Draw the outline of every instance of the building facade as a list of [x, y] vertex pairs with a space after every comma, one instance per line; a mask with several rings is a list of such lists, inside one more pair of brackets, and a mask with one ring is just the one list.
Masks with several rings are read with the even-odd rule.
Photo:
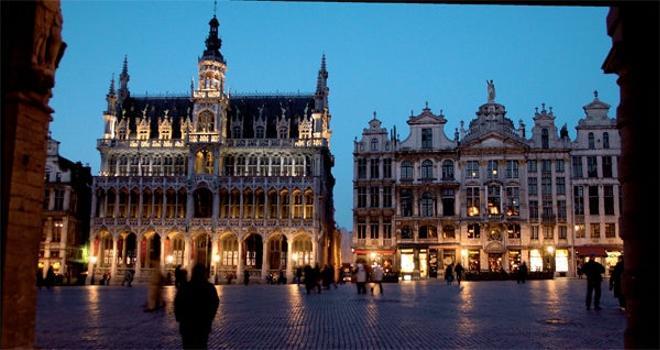
[[517, 127], [506, 115], [505, 106], [495, 101], [495, 87], [491, 80], [488, 84], [488, 99], [478, 109], [466, 130], [462, 121], [451, 138], [444, 131], [446, 120], [442, 112], [435, 114], [426, 106], [419, 115], [410, 115], [407, 121], [411, 131], [406, 139], [400, 140], [395, 129], [388, 132], [374, 114], [361, 139], [354, 142], [354, 217], [353, 258], [383, 265], [388, 270], [399, 273], [406, 279], [439, 277], [448, 264], [459, 262], [469, 271], [513, 271], [523, 259], [533, 271], [554, 271], [561, 275], [573, 275], [585, 256], [595, 254], [602, 263], [612, 268], [623, 248], [618, 227], [620, 192], [617, 179], [616, 166], [620, 146], [613, 119], [608, 117], [609, 106], [596, 98], [584, 107], [585, 117], [578, 122], [576, 140], [570, 140], [566, 125], [558, 130], [552, 108], [536, 108], [531, 131], [528, 136], [523, 120]]
[[64, 278], [63, 282], [73, 283], [81, 272], [87, 270], [87, 244], [89, 239], [92, 175], [90, 166], [84, 166], [79, 162], [75, 163], [59, 155], [59, 142], [49, 136], [47, 144], [47, 155], [45, 169], [45, 188], [42, 217], [43, 228], [40, 246], [38, 267], [44, 277], [48, 268], [52, 267], [56, 275], [60, 275]]
[[331, 172], [334, 160], [330, 150], [331, 135], [326, 63], [324, 55], [318, 73], [316, 91], [308, 94], [274, 95], [230, 95], [225, 88], [226, 61], [220, 51], [219, 22], [215, 16], [209, 22], [210, 28], [203, 53], [198, 62], [198, 83], [191, 82], [190, 95], [161, 97], [131, 96], [128, 86], [129, 77], [126, 58], [119, 78], [120, 88], [116, 91], [113, 78], [107, 98], [107, 108], [103, 115], [106, 130], [98, 143], [101, 159], [100, 175], [94, 178], [92, 214], [92, 263], [96, 273], [109, 272], [114, 276], [122, 276], [126, 269], [134, 270], [139, 280], [155, 269], [171, 271], [178, 265], [189, 268], [196, 263], [204, 264], [211, 269], [211, 276], [222, 280], [232, 274], [242, 277], [245, 270], [253, 279], [264, 279], [267, 274], [285, 271], [290, 278], [295, 267], [315, 263], [338, 263], [340, 241], [336, 239], [333, 202], [334, 179]]

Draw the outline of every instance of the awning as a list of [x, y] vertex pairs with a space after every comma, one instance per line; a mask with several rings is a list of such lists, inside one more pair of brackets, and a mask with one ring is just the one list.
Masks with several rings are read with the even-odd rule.
[[374, 253], [384, 255], [388, 255], [393, 254], [396, 252], [393, 250], [382, 250], [376, 249], [372, 250], [364, 249], [355, 249], [354, 252], [356, 254], [369, 254]]
[[580, 246], [575, 248], [576, 255], [581, 256], [589, 256], [591, 255], [605, 257], [607, 256], [607, 251], [623, 251], [622, 247], [610, 246], [603, 246], [605, 245], [597, 246], [592, 245], [588, 246]]

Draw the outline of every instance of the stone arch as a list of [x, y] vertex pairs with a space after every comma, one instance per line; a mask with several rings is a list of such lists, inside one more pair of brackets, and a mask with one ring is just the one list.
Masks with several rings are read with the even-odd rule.
[[263, 237], [259, 233], [253, 232], [246, 235], [243, 239], [243, 248], [241, 254], [241, 262], [242, 260], [246, 269], [252, 269], [256, 270], [261, 269], [263, 260]]
[[165, 263], [166, 268], [172, 268], [184, 264], [185, 244], [185, 235], [181, 232], [174, 230], [168, 233], [165, 238], [164, 244], [165, 252], [164, 250]]
[[238, 236], [234, 233], [230, 231], [227, 231], [219, 234], [218, 245], [218, 254], [220, 258], [219, 264], [220, 264], [219, 270], [228, 271], [234, 272], [236, 267], [239, 263]]
[[160, 264], [161, 242], [161, 237], [155, 230], [151, 229], [147, 229], [141, 236], [139, 250], [140, 248], [140, 267], [149, 269], [158, 268]]
[[211, 234], [205, 231], [197, 231], [192, 237], [192, 243], [191, 260], [194, 266], [196, 264], [201, 264], [205, 266], [208, 272], [210, 267], [212, 256], [212, 248], [211, 244], [212, 240]]
[[254, 197], [255, 213], [254, 217], [257, 219], [263, 219], [265, 216], [265, 201], [266, 197], [265, 192], [262, 187], [257, 187], [254, 192]]
[[309, 187], [304, 190], [304, 218], [307, 219], [312, 219], [314, 215], [314, 191]]
[[194, 211], [193, 217], [198, 218], [211, 218], [212, 214], [213, 195], [210, 189], [205, 186], [200, 186], [193, 191], [193, 195]]
[[268, 262], [268, 266], [270, 270], [278, 271], [281, 270], [286, 270], [288, 251], [288, 241], [286, 235], [278, 232], [274, 234], [269, 237], [267, 245], [268, 249], [266, 253], [266, 259]]
[[292, 218], [296, 219], [300, 219], [303, 218], [303, 191], [296, 187], [292, 190], [293, 203]]
[[133, 232], [129, 230], [124, 230], [119, 235], [117, 246], [117, 252], [118, 266], [122, 267], [133, 268], [135, 265], [137, 258], [138, 243], [137, 235]]
[[312, 237], [310, 233], [304, 232], [299, 232], [294, 236], [292, 244], [292, 255], [293, 267], [302, 267], [306, 265], [313, 265], [315, 262], [313, 248]]

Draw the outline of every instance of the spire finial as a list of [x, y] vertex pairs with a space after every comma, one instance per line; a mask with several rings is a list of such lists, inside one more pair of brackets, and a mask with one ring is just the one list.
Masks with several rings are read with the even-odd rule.
[[425, 109], [428, 110], [429, 109], [428, 106], [428, 101], [425, 101]]
[[376, 120], [377, 118], [376, 117], [376, 113], [377, 115], [376, 111], [373, 111], [373, 116], [372, 120]]
[[126, 53], [124, 58], [122, 70], [122, 75], [127, 75], [128, 73], [128, 65], [127, 56]]
[[114, 95], [115, 93], [115, 84], [114, 73], [112, 73], [111, 83], [110, 84], [109, 91], [109, 95]]
[[321, 69], [322, 71], [326, 71], [326, 59], [325, 52], [322, 53]]
[[214, 3], [213, 16], [216, 17], [217, 4], [217, 0], [214, 0]]
[[597, 101], [598, 97], [598, 91], [596, 90], [594, 90], [593, 94], [594, 92], [594, 97]]
[[542, 112], [546, 111], [545, 110], [545, 103], [540, 104], [542, 105]]
[[553, 110], [552, 112], [553, 107], [551, 106], [549, 106], [549, 111], [552, 115]]

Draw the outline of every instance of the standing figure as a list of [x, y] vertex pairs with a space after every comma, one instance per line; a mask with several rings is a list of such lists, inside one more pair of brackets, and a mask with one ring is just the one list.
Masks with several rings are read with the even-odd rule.
[[284, 270], [281, 270], [279, 271], [278, 284], [287, 284], [287, 279]]
[[462, 280], [464, 268], [462, 266], [460, 262], [457, 262], [456, 267], [455, 265], [454, 270], [456, 277], [457, 283], [460, 287], [461, 280]]
[[384, 273], [382, 268], [380, 265], [376, 265], [373, 270], [372, 277], [373, 282], [374, 284], [371, 288], [371, 293], [373, 296], [375, 286], [377, 285], [379, 286], [380, 294], [384, 294], [382, 283]]
[[306, 290], [307, 294], [310, 294], [311, 290], [314, 286], [315, 282], [314, 280], [313, 271], [312, 267], [308, 264], [304, 266], [304, 283]]
[[594, 310], [601, 310], [600, 305], [601, 290], [602, 274], [605, 273], [605, 268], [599, 263], [595, 261], [595, 255], [591, 254], [588, 262], [583, 265], [582, 271], [586, 275], [587, 279], [587, 285], [586, 306], [587, 310], [590, 310], [592, 298], [592, 293], [594, 298]]
[[43, 269], [42, 268], [38, 268], [36, 272], [36, 276], [37, 286], [38, 286], [40, 290], [44, 284], [43, 271]]
[[176, 320], [179, 324], [179, 327], [182, 339], [182, 347], [185, 349], [207, 349], [208, 337], [212, 329], [212, 324], [216, 314], [219, 304], [219, 300], [217, 292], [215, 288], [211, 283], [207, 281], [207, 274], [206, 269], [202, 264], [198, 264], [193, 268], [190, 282], [183, 284], [179, 289], [175, 297], [174, 306], [174, 312]]
[[250, 276], [249, 271], [245, 270], [244, 273], [244, 285], [247, 286], [248, 286], [250, 278]]
[[366, 293], [367, 271], [363, 264], [360, 262], [358, 262], [355, 271], [356, 277], [356, 281], [358, 294], [366, 294]]
[[447, 283], [447, 285], [451, 285], [453, 281], [453, 262], [446, 267], [446, 268], [444, 277]]
[[[149, 312], [155, 311], [165, 306], [162, 297], [162, 288], [163, 278], [161, 273], [159, 269], [154, 269], [151, 274], [149, 287], [148, 290], [148, 296], [147, 303], [146, 307], [144, 311]], [[156, 266], [158, 266], [158, 262], [156, 260]]]
[[623, 294], [622, 285], [622, 281], [624, 269], [624, 262], [623, 256], [619, 256], [618, 261], [610, 277], [609, 285], [609, 289], [613, 292], [614, 297], [618, 299], [619, 303], [619, 306], [622, 311], [625, 311], [625, 298]]
[[124, 278], [122, 281], [121, 286], [123, 286], [126, 284], [129, 286], [127, 287], [131, 287], [132, 279], [132, 273], [130, 269], [128, 269], [125, 271]]
[[301, 267], [297, 267], [296, 270], [295, 274], [296, 284], [299, 285], [301, 284], [302, 280], [303, 273], [303, 269]]
[[517, 275], [517, 284], [522, 283], [524, 284], [526, 281], [528, 269], [526, 264], [527, 263], [523, 261], [518, 268]]
[[582, 269], [582, 263], [578, 263], [577, 268], [577, 275], [579, 279], [582, 279], [583, 272]]
[[49, 267], [46, 274], [45, 283], [46, 288], [49, 289], [55, 284], [55, 274], [52, 266], [49, 266]]
[[315, 286], [317, 290], [317, 294], [321, 294], [321, 280], [322, 278], [320, 266], [318, 262], [317, 262], [313, 270], [313, 276], [314, 286]]

